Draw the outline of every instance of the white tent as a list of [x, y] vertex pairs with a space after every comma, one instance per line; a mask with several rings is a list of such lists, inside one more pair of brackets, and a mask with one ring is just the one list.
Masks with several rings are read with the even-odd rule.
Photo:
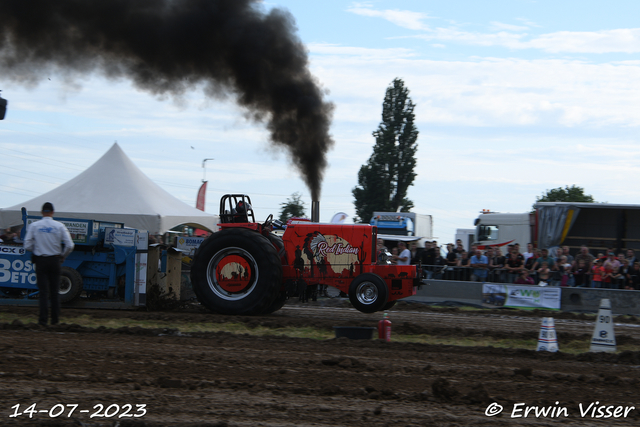
[[0, 229], [22, 224], [21, 208], [26, 207], [30, 215], [40, 215], [41, 206], [46, 202], [53, 203], [55, 210], [54, 218], [72, 218], [124, 223], [128, 227], [149, 231], [152, 234], [161, 234], [178, 225], [187, 224], [212, 231], [217, 229], [218, 216], [206, 213], [188, 205], [168, 193], [150, 180], [126, 155], [116, 142], [105, 154], [84, 172], [62, 185], [42, 195], [20, 204], [8, 208], [0, 209]]

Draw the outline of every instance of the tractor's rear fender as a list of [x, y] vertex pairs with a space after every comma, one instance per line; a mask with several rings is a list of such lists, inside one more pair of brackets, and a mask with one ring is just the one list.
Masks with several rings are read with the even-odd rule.
[[242, 228], [252, 230], [258, 232], [260, 232], [262, 228], [260, 224], [258, 223], [222, 223], [218, 225], [221, 231], [222, 230], [232, 228]]

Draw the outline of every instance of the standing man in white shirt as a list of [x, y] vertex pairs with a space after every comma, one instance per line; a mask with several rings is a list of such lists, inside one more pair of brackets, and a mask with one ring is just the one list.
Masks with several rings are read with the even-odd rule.
[[399, 241], [397, 247], [398, 245], [398, 249], [399, 255], [394, 256], [393, 258], [397, 261], [397, 265], [410, 265], [411, 257], [411, 253], [409, 249], [407, 249], [406, 243], [402, 241]]
[[60, 311], [59, 292], [61, 265], [74, 248], [74, 244], [66, 227], [60, 222], [53, 220], [54, 208], [50, 202], [45, 202], [42, 208], [42, 219], [34, 222], [28, 226], [24, 244], [24, 248], [32, 252], [36, 271], [37, 284], [39, 289], [39, 325], [47, 326], [49, 300], [51, 303], [51, 324], [56, 325], [59, 321]]

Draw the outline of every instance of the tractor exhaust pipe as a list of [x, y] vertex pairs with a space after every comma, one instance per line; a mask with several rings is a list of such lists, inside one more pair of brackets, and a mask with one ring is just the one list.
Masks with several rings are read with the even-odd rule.
[[312, 201], [311, 212], [311, 221], [315, 223], [319, 223], [319, 214], [320, 216], [319, 209], [320, 211], [319, 201]]

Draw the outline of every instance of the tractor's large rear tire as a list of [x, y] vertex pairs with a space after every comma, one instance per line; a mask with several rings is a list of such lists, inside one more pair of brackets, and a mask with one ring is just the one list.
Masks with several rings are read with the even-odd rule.
[[191, 278], [193, 289], [200, 303], [215, 313], [238, 315], [249, 315], [265, 313], [273, 304], [279, 294], [282, 283], [282, 265], [275, 249], [267, 238], [252, 230], [241, 228], [228, 228], [213, 234], [202, 243], [194, 255], [191, 271]]
[[83, 280], [81, 274], [76, 270], [66, 266], [61, 267], [61, 272], [59, 292], [59, 299], [60, 303], [65, 303], [73, 301], [79, 296], [82, 291], [83, 285]]
[[358, 310], [364, 313], [373, 313], [382, 310], [387, 303], [388, 295], [388, 289], [385, 281], [378, 275], [371, 273], [363, 273], [355, 278], [352, 282], [349, 288], [349, 298], [352, 305]]
[[267, 315], [279, 310], [285, 305], [286, 301], [286, 293], [282, 292], [280, 292], [276, 297], [270, 306], [266, 307], [262, 312], [255, 314], [263, 315]]

